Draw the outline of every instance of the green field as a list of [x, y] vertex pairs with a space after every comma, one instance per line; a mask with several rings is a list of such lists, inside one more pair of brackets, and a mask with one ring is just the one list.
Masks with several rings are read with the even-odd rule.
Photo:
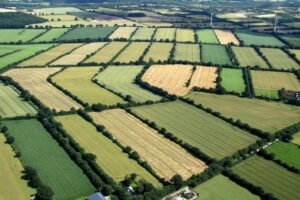
[[85, 27], [83, 28], [76, 28], [69, 31], [64, 35], [57, 40], [60, 41], [70, 41], [77, 40], [92, 39], [100, 39], [107, 38], [115, 29], [115, 27]]
[[27, 42], [33, 39], [39, 35], [46, 31], [46, 29], [0, 29], [0, 35], [1, 35], [0, 39], [0, 43], [4, 43], [17, 42], [21, 41], [22, 42]]
[[70, 29], [64, 28], [54, 28], [44, 33], [44, 34], [37, 38], [32, 41], [37, 43], [40, 42], [51, 42], [55, 40], [61, 36], [69, 30]]
[[236, 166], [235, 166], [233, 171], [240, 176], [256, 186], [262, 187], [265, 192], [274, 194], [274, 197], [280, 199], [298, 200], [300, 195], [300, 189], [299, 191], [300, 183], [300, 175], [293, 173], [273, 162], [269, 161], [257, 156], [253, 156], [243, 162]]
[[278, 69], [299, 69], [300, 67], [295, 61], [288, 56], [285, 52], [280, 49], [270, 48], [260, 48], [260, 49], [262, 53], [266, 58], [273, 68]]
[[235, 120], [241, 120], [241, 122], [249, 124], [252, 127], [256, 128], [273, 133], [293, 124], [299, 122], [300, 116], [300, 107], [292, 106], [281, 103], [271, 102], [267, 102], [263, 100], [255, 99], [242, 98], [234, 96], [228, 95], [220, 95], [205, 93], [193, 92], [186, 97], [193, 100], [197, 104], [202, 104], [206, 109], [207, 107], [217, 112], [219, 112], [224, 116], [228, 118], [232, 118]]
[[131, 38], [131, 40], [151, 40], [152, 37], [154, 33], [155, 29], [156, 28], [147, 28], [141, 27], [139, 28], [138, 28], [134, 35]]
[[185, 142], [200, 149], [202, 151], [213, 158], [220, 159], [231, 155], [237, 151], [246, 147], [255, 142], [258, 138], [243, 131], [229, 124], [222, 120], [211, 115], [200, 109], [180, 101], [176, 101], [174, 102], [162, 103], [132, 108], [132, 111], [143, 118], [155, 122], [160, 127], [166, 128], [166, 130]]
[[202, 46], [201, 44], [202, 62], [206, 63], [210, 63], [222, 65], [231, 65], [232, 63], [229, 57], [225, 46], [217, 45], [203, 44]]
[[173, 41], [175, 39], [175, 35], [176, 29], [174, 28], [158, 28], [155, 35], [154, 36], [154, 40], [159, 41]]
[[292, 143], [299, 145], [300, 145], [300, 132], [298, 132], [293, 135]]
[[222, 77], [221, 85], [226, 91], [231, 92], [243, 93], [245, 90], [246, 86], [244, 82], [243, 73], [241, 69], [235, 69], [223, 68], [221, 72], [221, 79]]
[[300, 149], [297, 145], [289, 143], [281, 142], [281, 141], [274, 144], [273, 145], [266, 149], [268, 153], [272, 153], [275, 155], [275, 159], [281, 160], [283, 162], [289, 165], [297, 168], [300, 169]]
[[200, 29], [202, 30], [197, 30], [196, 33], [198, 38], [198, 42], [205, 43], [219, 44], [219, 42], [213, 30], [214, 29]]
[[1, 45], [0, 48], [0, 57], [2, 57], [11, 53], [18, 51], [18, 49], [14, 48], [16, 49], [12, 48], [8, 48], [11, 46], [7, 46]]
[[93, 193], [95, 189], [81, 170], [69, 157], [65, 152], [44, 128], [36, 119], [31, 119], [29, 120], [18, 120], [6, 121], [2, 122], [8, 127], [9, 132], [15, 139], [16, 148], [22, 153], [21, 160], [23, 165], [30, 166], [36, 169], [41, 181], [52, 188], [54, 192], [54, 199], [76, 199]]
[[151, 43], [145, 42], [139, 42], [135, 43], [133, 42], [122, 51], [113, 62], [128, 63], [138, 61], [139, 59], [143, 54], [145, 50], [150, 44]]
[[175, 49], [175, 53], [174, 60], [179, 61], [197, 62], [200, 62], [200, 46], [197, 44], [189, 44], [177, 43]]
[[[95, 127], [77, 115], [66, 115], [64, 116], [60, 116], [55, 118], [55, 120], [61, 123], [68, 134], [76, 140], [79, 144], [82, 147], [87, 151], [85, 152], [91, 153], [97, 156], [96, 162], [109, 176], [113, 177], [116, 181], [120, 182], [128, 175], [135, 173], [141, 178], [145, 179], [157, 187], [160, 187], [161, 185], [153, 176], [136, 162], [132, 159], [130, 159], [126, 153], [123, 153], [122, 149], [119, 147], [109, 139], [97, 131]], [[83, 135], [83, 132], [88, 133]]]
[[281, 38], [282, 38], [289, 44], [296, 47], [300, 47], [300, 37], [295, 35], [287, 35], [285, 36], [281, 36]]
[[246, 30], [237, 30], [235, 32], [238, 37], [240, 41], [243, 41], [245, 45], [250, 46], [250, 45], [265, 46], [277, 46], [281, 47], [286, 45], [283, 43], [275, 37], [271, 35], [263, 33], [259, 33], [253, 32]]
[[16, 89], [13, 88], [9, 86], [5, 86], [4, 84], [0, 83], [0, 116], [4, 118], [10, 117], [23, 116], [30, 115], [34, 115], [37, 113], [35, 109], [27, 102], [22, 99], [19, 95]]
[[195, 200], [257, 200], [261, 199], [259, 197], [254, 195], [246, 189], [240, 186], [232, 181], [228, 178], [222, 175], [217, 175], [217, 176], [205, 182], [193, 189], [193, 190], [199, 194], [198, 198]]
[[238, 60], [239, 66], [244, 67], [248, 67], [246, 66], [252, 67], [259, 66], [257, 67], [269, 69], [269, 67], [262, 57], [260, 57], [258, 53], [251, 47], [241, 47], [231, 46], [232, 50], [235, 55], [237, 60]]
[[114, 91], [122, 94], [122, 96], [126, 97], [127, 95], [131, 96], [133, 101], [140, 102], [144, 102], [149, 100], [153, 101], [157, 101], [161, 99], [162, 98], [158, 96], [146, 90], [145, 90], [133, 82], [138, 74], [142, 71], [143, 67], [144, 66], [109, 66], [109, 67], [105, 69], [105, 70], [95, 77], [95, 78], [99, 83], [104, 85], [108, 88]]
[[149, 61], [151, 58], [154, 62], [163, 61], [161, 62], [166, 61], [169, 59], [171, 51], [173, 47], [173, 44], [171, 43], [161, 43], [156, 42], [152, 43], [150, 48], [148, 52], [143, 59], [145, 62], [149, 62]]
[[125, 103], [125, 101], [120, 97], [92, 82], [92, 78], [100, 71], [100, 67], [77, 67], [75, 68], [68, 68], [62, 72], [61, 72], [53, 77], [52, 80], [60, 86], [72, 93], [75, 97], [76, 96], [83, 101], [91, 105], [99, 103], [105, 105], [115, 105], [119, 103]]

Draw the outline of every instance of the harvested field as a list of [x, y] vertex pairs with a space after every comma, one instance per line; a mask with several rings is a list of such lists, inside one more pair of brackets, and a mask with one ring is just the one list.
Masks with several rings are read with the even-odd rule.
[[177, 43], [175, 49], [175, 53], [174, 60], [179, 61], [197, 62], [199, 63], [200, 61], [200, 46], [197, 44], [187, 44]]
[[52, 80], [57, 84], [70, 92], [86, 103], [90, 104], [90, 105], [99, 103], [105, 105], [115, 105], [119, 103], [125, 103], [125, 101], [120, 97], [92, 82], [92, 78], [100, 71], [101, 67], [78, 67], [74, 68], [68, 68], [53, 77]]
[[143, 70], [143, 66], [109, 66], [109, 67], [95, 77], [95, 80], [106, 87], [118, 93], [122, 93], [120, 94], [125, 97], [128, 95], [132, 98], [133, 101], [140, 102], [145, 102], [149, 100], [154, 101], [158, 101], [162, 98], [142, 88], [138, 85], [134, 83], [134, 81], [137, 75]]
[[267, 193], [272, 193], [275, 198], [281, 199], [298, 200], [300, 195], [300, 189], [299, 191], [300, 183], [300, 175], [289, 171], [283, 167], [277, 164], [272, 161], [266, 160], [258, 156], [252, 156], [243, 162], [235, 166], [233, 170], [235, 173], [254, 185], [262, 188]]
[[205, 163], [193, 157], [178, 145], [165, 138], [156, 131], [150, 128], [139, 120], [125, 111], [120, 109], [115, 109], [113, 110], [108, 110], [98, 113], [90, 113], [90, 116], [94, 119], [96, 123], [105, 126], [108, 131], [124, 146], [129, 146], [140, 155], [141, 159], [147, 162], [160, 177], [170, 180], [173, 176], [177, 174], [181, 175], [184, 180], [186, 180], [194, 174], [199, 174], [207, 167]]
[[246, 87], [243, 76], [243, 73], [241, 69], [235, 69], [223, 68], [221, 72], [221, 79], [222, 77], [221, 85], [226, 91], [231, 92], [235, 92], [241, 94], [245, 91]]
[[106, 63], [112, 60], [117, 53], [118, 53], [129, 43], [127, 42], [111, 42], [102, 48], [92, 56], [83, 62], [84, 63], [95, 63], [97, 64]]
[[46, 31], [45, 29], [0, 29], [0, 35], [1, 35], [0, 39], [0, 43], [8, 43], [13, 42], [15, 43], [20, 41], [23, 42], [27, 42], [33, 39]]
[[193, 74], [190, 82], [189, 87], [191, 89], [195, 87], [208, 89], [212, 89], [216, 88], [216, 80], [218, 75], [217, 73], [217, 69], [216, 67], [212, 67], [196, 66], [196, 69]]
[[152, 43], [150, 48], [148, 52], [145, 56], [143, 60], [148, 63], [151, 58], [154, 62], [162, 61], [160, 62], [166, 61], [169, 59], [171, 51], [173, 47], [173, 44], [171, 43], [161, 43], [156, 42]]
[[52, 74], [58, 72], [62, 68], [28, 68], [24, 69], [13, 69], [3, 74], [10, 77], [20, 84], [23, 88], [27, 90], [38, 99], [46, 106], [51, 109], [54, 109], [58, 111], [68, 111], [72, 108], [78, 109], [82, 107], [78, 104], [76, 102], [49, 83], [47, 82], [47, 78]]
[[259, 33], [253, 32], [246, 30], [237, 30], [235, 32], [240, 41], [243, 41], [245, 45], [249, 46], [252, 45], [263, 46], [261, 45], [270, 46], [278, 46], [280, 47], [285, 46], [284, 43], [283, 43], [275, 37], [271, 35], [263, 33]]
[[134, 35], [131, 38], [131, 40], [151, 40], [152, 37], [154, 33], [155, 29], [156, 28], [147, 28], [141, 27], [139, 28], [138, 28]]
[[295, 54], [297, 60], [300, 61], [300, 50], [298, 49], [290, 49], [290, 52], [293, 54]]
[[[144, 179], [158, 188], [162, 186], [157, 179], [156, 179], [145, 169], [132, 159], [128, 157], [128, 155], [122, 151], [120, 147], [102, 134], [98, 132], [94, 126], [77, 115], [67, 115], [55, 117], [55, 120], [61, 123], [68, 134], [78, 142], [81, 147], [85, 149], [87, 153], [91, 153], [97, 156], [96, 162], [107, 174], [113, 178], [118, 182], [123, 181], [126, 176], [133, 174], [137, 174], [139, 179]], [[88, 134], [82, 134], [83, 132]]]
[[129, 39], [132, 35], [133, 33], [136, 29], [136, 27], [118, 27], [120, 28], [116, 28], [118, 29], [114, 31], [109, 37], [111, 39], [121, 39], [119, 38]]
[[44, 66], [63, 55], [70, 52], [74, 49], [82, 45], [81, 43], [76, 43], [72, 44], [72, 43], [70, 44], [62, 44], [55, 47], [51, 49], [25, 61], [19, 64], [18, 66], [23, 67], [42, 66]]
[[259, 66], [257, 67], [269, 69], [269, 67], [262, 57], [260, 57], [258, 53], [251, 47], [239, 47], [231, 46], [232, 50], [236, 56], [237, 60], [238, 60], [239, 66], [244, 67], [248, 67], [246, 66], [252, 67]]
[[178, 28], [177, 30], [176, 28], [176, 41], [179, 42], [195, 42], [195, 34], [193, 30], [191, 29], [182, 29]]
[[298, 132], [294, 134], [293, 137], [292, 141], [291, 142], [295, 144], [300, 145], [300, 132]]
[[52, 42], [54, 41], [68, 31], [70, 29], [64, 28], [55, 28], [51, 29], [43, 34], [39, 37], [33, 40], [33, 42], [37, 42], [35, 43], [42, 42]]
[[76, 28], [71, 30], [58, 39], [60, 41], [72, 41], [76, 40], [93, 39], [100, 39], [107, 38], [115, 29], [115, 27], [86, 27], [82, 28]]
[[202, 57], [202, 62], [205, 63], [210, 63], [222, 65], [231, 65], [232, 63], [230, 59], [225, 46], [218, 45], [202, 44], [201, 49]]
[[153, 65], [146, 71], [147, 72], [143, 75], [142, 80], [149, 83], [150, 85], [161, 88], [169, 93], [169, 94], [173, 94], [179, 96], [183, 96], [189, 93], [190, 89], [187, 87], [187, 83], [192, 74], [192, 70], [193, 66], [191, 65]]
[[95, 43], [91, 43], [81, 46], [73, 51], [69, 54], [66, 55], [51, 63], [52, 66], [69, 65], [76, 65], [78, 64], [90, 55], [95, 52], [99, 49], [103, 47], [106, 43], [104, 42], [97, 42]]
[[214, 29], [214, 32], [218, 39], [220, 43], [220, 44], [225, 45], [232, 43], [236, 45], [239, 45], [239, 41], [238, 40], [235, 36], [230, 30], [226, 30]]
[[81, 12], [81, 10], [77, 8], [73, 7], [51, 7], [47, 8], [35, 9], [34, 12], [37, 13], [47, 15], [52, 15], [50, 14], [59, 15], [64, 15], [70, 12]]
[[233, 154], [240, 149], [242, 149], [254, 143], [258, 138], [241, 130], [222, 120], [202, 110], [181, 101], [177, 101], [173, 102], [162, 103], [131, 108], [132, 111], [144, 119], [147, 119], [151, 122], [155, 122], [159, 127], [164, 128], [178, 138], [191, 145], [200, 149], [201, 151], [210, 156], [217, 159], [222, 159]]
[[123, 50], [120, 54], [113, 62], [128, 63], [138, 61], [139, 59], [143, 54], [145, 50], [150, 44], [151, 43], [145, 42], [139, 42], [137, 43], [132, 43]]
[[176, 28], [158, 28], [154, 37], [154, 40], [159, 41], [172, 41], [176, 38], [175, 37]]
[[201, 30], [197, 30], [196, 33], [197, 34], [198, 42], [202, 43], [206, 43], [219, 44], [219, 42], [216, 36], [214, 31], [211, 29], [199, 29]]

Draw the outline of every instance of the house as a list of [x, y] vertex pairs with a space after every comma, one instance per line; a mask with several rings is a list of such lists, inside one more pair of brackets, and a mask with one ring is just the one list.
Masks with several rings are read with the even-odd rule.
[[98, 192], [93, 194], [88, 197], [87, 196], [87, 200], [106, 200], [104, 196], [103, 197], [102, 193]]

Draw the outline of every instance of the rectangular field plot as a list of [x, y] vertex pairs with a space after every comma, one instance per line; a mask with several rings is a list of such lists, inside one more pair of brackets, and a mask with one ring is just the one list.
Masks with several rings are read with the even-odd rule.
[[24, 174], [22, 172], [24, 169], [19, 159], [15, 157], [15, 153], [9, 144], [5, 144], [6, 140], [3, 134], [1, 132], [0, 135], [0, 150], [1, 154], [0, 159], [0, 178], [1, 176], [0, 185], [1, 185], [0, 190], [0, 199], [30, 199], [30, 196], [36, 193], [33, 189], [29, 188], [26, 181], [25, 180], [21, 178]]
[[234, 167], [233, 171], [244, 179], [256, 186], [261, 187], [267, 193], [272, 193], [275, 198], [281, 199], [298, 200], [300, 195], [300, 189], [299, 191], [300, 183], [300, 174], [293, 173], [273, 162], [269, 161], [257, 156], [253, 156], [238, 165]]
[[132, 108], [132, 111], [141, 117], [156, 123], [160, 127], [164, 128], [178, 138], [191, 145], [198, 148], [205, 153], [213, 158], [220, 159], [231, 155], [237, 151], [246, 147], [255, 142], [258, 138], [243, 131], [235, 127], [224, 121], [209, 114], [204, 111], [193, 106], [180, 101], [172, 102], [156, 104]]
[[152, 43], [150, 48], [148, 52], [145, 56], [143, 60], [148, 63], [151, 58], [154, 62], [162, 61], [160, 62], [166, 61], [169, 59], [171, 51], [173, 47], [173, 43], [161, 43], [155, 42], [153, 43]]
[[205, 43], [219, 44], [219, 42], [213, 30], [211, 29], [200, 29], [202, 30], [197, 30], [196, 32], [198, 40], [198, 42]]
[[121, 38], [125, 39], [129, 39], [133, 33], [136, 29], [136, 27], [120, 27], [116, 29], [109, 37], [111, 39], [121, 39]]
[[83, 62], [86, 63], [94, 63], [99, 64], [106, 63], [112, 60], [117, 53], [121, 51], [128, 43], [129, 42], [111, 42], [102, 48], [92, 56]]
[[272, 68], [279, 69], [299, 69], [300, 67], [295, 61], [288, 56], [285, 52], [280, 49], [270, 48], [260, 48], [260, 49], [262, 53], [266, 58], [269, 62], [271, 64]]
[[142, 160], [146, 161], [160, 177], [170, 180], [174, 175], [179, 174], [185, 180], [192, 176], [194, 174], [199, 174], [207, 167], [205, 163], [195, 158], [188, 153], [183, 148], [176, 144], [165, 138], [156, 131], [150, 128], [139, 120], [125, 111], [120, 109], [116, 109], [112, 110], [108, 110], [98, 113], [90, 113], [90, 116], [94, 119], [96, 123], [105, 126], [108, 131], [124, 146], [129, 146], [140, 155]]
[[54, 109], [58, 111], [68, 111], [72, 108], [78, 109], [82, 107], [69, 97], [67, 96], [48, 82], [47, 83], [47, 78], [52, 74], [58, 72], [62, 68], [28, 68], [24, 69], [13, 69], [3, 74], [10, 77], [20, 84], [23, 88], [27, 90], [38, 99], [46, 106], [51, 109]]
[[200, 61], [200, 46], [197, 44], [187, 44], [177, 43], [175, 49], [175, 53], [174, 60], [179, 61], [197, 62], [199, 63]]
[[45, 29], [0, 29], [0, 35], [1, 35], [0, 39], [0, 43], [6, 43], [15, 42], [15, 43], [20, 41], [23, 42], [27, 42], [33, 39], [41, 34], [47, 30]]
[[258, 53], [251, 47], [239, 47], [231, 46], [232, 50], [235, 55], [240, 67], [253, 67], [258, 66], [256, 67], [264, 68], [268, 69], [269, 67], [262, 57], [260, 57]]
[[[161, 184], [145, 169], [132, 159], [129, 158], [127, 154], [123, 152], [121, 148], [106, 137], [102, 134], [98, 132], [94, 126], [86, 121], [78, 115], [67, 115], [55, 117], [55, 120], [61, 123], [68, 134], [78, 142], [81, 147], [85, 149], [87, 153], [91, 153], [97, 156], [96, 162], [107, 174], [113, 178], [118, 182], [123, 181], [126, 175], [137, 174], [139, 179], [141, 178], [151, 183], [156, 187], [161, 187]], [[83, 132], [88, 134], [82, 134]]]
[[196, 69], [193, 74], [190, 82], [189, 87], [191, 89], [195, 87], [208, 89], [212, 89], [216, 88], [216, 80], [218, 75], [217, 73], [217, 69], [216, 67], [212, 67], [196, 66]]
[[259, 197], [254, 195], [246, 189], [240, 186], [226, 177], [222, 175], [218, 175], [205, 182], [193, 189], [195, 191], [199, 194], [200, 194], [197, 199], [198, 200], [209, 200], [213, 199], [218, 200], [216, 199], [229, 200], [236, 200], [240, 199], [247, 200], [257, 200], [261, 199]]
[[238, 30], [234, 32], [237, 34], [237, 35], [240, 41], [243, 41], [244, 44], [248, 46], [252, 45], [263, 46], [285, 46], [284, 43], [283, 43], [275, 37], [271, 35], [263, 33], [249, 32], [251, 31], [245, 30]]
[[214, 32], [220, 42], [220, 44], [225, 45], [232, 43], [236, 45], [239, 45], [239, 41], [238, 40], [235, 36], [230, 30], [226, 30], [214, 29]]
[[115, 29], [115, 27], [86, 27], [82, 28], [76, 28], [67, 32], [67, 33], [58, 39], [60, 41], [72, 41], [88, 39], [100, 39], [107, 38]]
[[39, 37], [33, 40], [33, 42], [50, 42], [54, 41], [68, 31], [70, 29], [64, 28], [54, 28], [52, 29], [51, 29], [43, 34]]
[[134, 81], [137, 75], [143, 70], [143, 66], [109, 66], [109, 67], [95, 77], [95, 80], [102, 85], [120, 94], [125, 97], [128, 95], [132, 98], [133, 101], [140, 102], [144, 102], [149, 100], [152, 101], [158, 101], [162, 98], [142, 88], [138, 85], [134, 83]]
[[131, 40], [151, 40], [152, 37], [155, 31], [155, 28], [147, 28], [142, 27], [138, 28], [134, 35], [131, 38]]
[[83, 45], [71, 52], [71, 53], [64, 56], [51, 63], [52, 66], [69, 65], [76, 65], [78, 64], [86, 58], [86, 57], [95, 52], [106, 44], [105, 42], [99, 42], [95, 43], [91, 43]]
[[174, 28], [158, 28], [155, 34], [154, 39], [154, 40], [159, 41], [171, 41], [175, 40], [175, 35], [176, 29]]
[[232, 64], [229, 57], [225, 46], [217, 45], [215, 45], [203, 44], [201, 47], [202, 58], [202, 62], [205, 63], [209, 63], [223, 65], [228, 65]]
[[224, 116], [228, 118], [232, 118], [248, 124], [252, 127], [268, 132], [273, 133], [291, 125], [295, 123], [299, 122], [300, 112], [300, 108], [295, 106], [291, 106], [283, 103], [267, 102], [263, 100], [255, 99], [242, 98], [234, 96], [228, 95], [221, 95], [193, 92], [186, 97], [193, 100], [197, 104], [202, 104], [206, 108], [210, 108], [215, 111], [220, 113]]
[[17, 90], [12, 87], [8, 86], [6, 86], [0, 82], [0, 116], [3, 118], [21, 116], [31, 115], [35, 115], [37, 113], [33, 106], [31, 105], [27, 102], [22, 99], [17, 91]]
[[142, 80], [149, 83], [149, 84], [153, 86], [158, 87], [166, 91], [170, 94], [181, 96], [188, 94], [190, 90], [187, 86], [187, 83], [191, 76], [193, 67], [192, 65], [153, 65], [146, 71], [147, 72], [143, 75]]
[[150, 44], [151, 43], [146, 42], [135, 42], [137, 43], [132, 43], [123, 50], [120, 54], [113, 62], [128, 63], [138, 61], [139, 59], [143, 54], [145, 50]]
[[290, 49], [290, 52], [295, 55], [296, 58], [299, 62], [300, 60], [300, 50], [298, 49]]
[[195, 34], [193, 30], [191, 29], [182, 29], [178, 28], [176, 31], [176, 41], [179, 42], [195, 42], [195, 36], [194, 36]]
[[288, 44], [293, 46], [296, 47], [300, 47], [300, 37], [295, 35], [288, 35], [284, 36], [281, 36], [281, 38], [285, 40]]
[[35, 119], [31, 119], [29, 120], [22, 120], [4, 121], [4, 123], [8, 128], [9, 133], [15, 138], [15, 144], [17, 149], [22, 153], [21, 159], [23, 166], [30, 166], [36, 169], [38, 175], [43, 183], [51, 187], [54, 192], [54, 199], [77, 199], [93, 193], [95, 189], [81, 170], [70, 158], [67, 154], [51, 136], [42, 125], [40, 122]]
[[72, 44], [72, 43], [70, 44], [62, 44], [55, 47], [51, 49], [25, 61], [19, 64], [18, 66], [22, 67], [39, 66], [44, 66], [63, 55], [70, 52], [74, 49], [82, 45], [81, 43]]
[[107, 90], [92, 82], [92, 78], [99, 72], [100, 68], [98, 67], [76, 67], [72, 68], [68, 68], [56, 75], [52, 78], [53, 82], [54, 82], [60, 86], [73, 94], [86, 103], [91, 104], [89, 105], [100, 103], [104, 105], [115, 105], [119, 103], [125, 103], [125, 101], [120, 97]]
[[221, 79], [222, 77], [221, 85], [226, 91], [231, 92], [242, 93], [245, 91], [246, 87], [243, 76], [243, 73], [241, 69], [233, 69], [223, 68], [221, 72]]
[[299, 91], [300, 91], [300, 83], [297, 78], [295, 74], [292, 73], [282, 72], [259, 71], [251, 70], [251, 74], [254, 90], [256, 96], [265, 96], [271, 98], [279, 98], [278, 93], [279, 90], [283, 88], [286, 90]]

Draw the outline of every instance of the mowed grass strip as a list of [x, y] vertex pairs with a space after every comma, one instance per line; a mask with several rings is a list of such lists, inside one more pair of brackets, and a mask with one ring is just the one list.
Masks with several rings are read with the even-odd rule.
[[229, 57], [225, 46], [217, 45], [203, 44], [201, 47], [202, 58], [202, 62], [206, 63], [210, 63], [222, 65], [231, 65], [232, 63]]
[[2, 122], [8, 127], [9, 132], [15, 139], [16, 148], [22, 153], [21, 160], [23, 165], [35, 168], [42, 182], [52, 188], [54, 192], [54, 199], [77, 199], [88, 195], [94, 192], [95, 189], [79, 167], [74, 163], [66, 153], [44, 128], [40, 122], [35, 119], [31, 119], [27, 120], [18, 120], [6, 121]]
[[31, 40], [41, 34], [47, 30], [45, 29], [0, 29], [0, 36], [1, 34], [0, 43], [1, 43], [19, 42], [19, 41], [23, 42], [27, 42]]
[[59, 73], [52, 78], [53, 82], [54, 82], [63, 88], [67, 90], [80, 99], [86, 103], [90, 104], [90, 105], [99, 103], [105, 105], [115, 105], [119, 103], [125, 103], [125, 101], [120, 97], [92, 82], [92, 78], [100, 71], [100, 67], [75, 67], [73, 68], [69, 68]]
[[217, 68], [215, 67], [196, 66], [196, 69], [193, 74], [190, 82], [189, 87], [191, 89], [195, 87], [208, 89], [212, 89], [216, 88], [216, 81], [218, 76], [217, 72]]
[[13, 88], [9, 86], [3, 85], [5, 84], [0, 83], [0, 116], [4, 118], [10, 117], [23, 116], [30, 115], [34, 115], [37, 113], [35, 109], [27, 102], [22, 99], [16, 89]]
[[149, 62], [150, 58], [151, 59], [155, 62], [162, 61], [160, 62], [166, 61], [169, 59], [171, 51], [173, 47], [173, 43], [161, 43], [155, 42], [153, 43], [152, 43], [148, 52], [143, 59], [145, 62]]
[[300, 89], [300, 83], [294, 73], [285, 72], [281, 72], [263, 71], [251, 70], [251, 74], [254, 90], [256, 96], [265, 96], [271, 98], [279, 98], [278, 94], [278, 90], [279, 90], [283, 88], [286, 90], [299, 91]]
[[235, 55], [237, 60], [238, 60], [239, 66], [244, 67], [248, 67], [246, 66], [252, 67], [259, 66], [257, 67], [269, 69], [269, 67], [262, 57], [260, 57], [258, 53], [251, 47], [239, 47], [231, 46], [232, 50]]
[[280, 47], [285, 46], [284, 43], [283, 43], [275, 37], [269, 34], [253, 32], [246, 30], [237, 30], [235, 32], [240, 41], [243, 41], [244, 44], [248, 46], [252, 45], [263, 46], [263, 45], [268, 46], [278, 46]]
[[64, 93], [57, 89], [51, 84], [46, 79], [52, 74], [58, 72], [62, 68], [25, 68], [23, 69], [13, 69], [4, 73], [5, 76], [8, 76], [20, 84], [23, 88], [27, 90], [38, 99], [46, 106], [51, 109], [55, 109], [57, 111], [68, 111], [72, 109], [72, 108], [77, 109], [81, 108], [81, 106], [69, 97], [64, 94]]
[[257, 196], [253, 194], [246, 189], [240, 186], [226, 177], [222, 175], [217, 175], [211, 179], [201, 184], [195, 188], [193, 190], [199, 194], [198, 198], [195, 200], [216, 200], [220, 199], [225, 200], [257, 200], [261, 199]]
[[300, 114], [300, 108], [293, 106], [281, 103], [273, 102], [267, 102], [263, 100], [255, 99], [241, 98], [236, 96], [228, 95], [220, 95], [205, 93], [193, 92], [185, 97], [192, 99], [197, 104], [202, 104], [206, 108], [210, 108], [215, 111], [220, 113], [224, 116], [228, 118], [232, 118], [235, 120], [241, 120], [241, 122], [246, 123], [255, 128], [272, 133], [276, 132], [295, 123], [299, 122]]
[[136, 27], [120, 27], [116, 29], [109, 37], [111, 39], [118, 39], [122, 38], [125, 39], [129, 39], [134, 31], [136, 30]]
[[239, 45], [239, 41], [238, 40], [235, 36], [230, 30], [226, 30], [214, 29], [214, 32], [220, 42], [220, 44], [225, 45], [232, 43], [236, 45]]
[[123, 50], [113, 62], [126, 63], [134, 62], [139, 60], [139, 59], [143, 54], [145, 50], [150, 44], [151, 43], [145, 42], [137, 42], [135, 43], [133, 42]]
[[208, 155], [216, 159], [220, 159], [231, 155], [237, 151], [246, 147], [255, 142], [258, 138], [243, 131], [218, 118], [211, 115], [202, 110], [181, 101], [174, 101], [176, 102], [159, 103], [159, 104], [143, 106], [132, 108], [132, 111], [141, 117], [156, 123], [160, 127], [166, 128], [166, 130], [185, 142], [199, 149]]
[[191, 29], [183, 29], [179, 28], [177, 29], [176, 30], [176, 41], [179, 42], [195, 42], [195, 36], [194, 36], [195, 34], [193, 30]]
[[231, 92], [235, 92], [240, 94], [244, 92], [246, 88], [245, 81], [244, 83], [243, 73], [241, 69], [235, 69], [223, 68], [221, 72], [221, 76], [222, 82], [221, 80], [221, 85], [226, 91]]
[[44, 34], [37, 38], [32, 41], [34, 42], [50, 42], [54, 41], [68, 31], [70, 29], [64, 28], [54, 28], [44, 33]]
[[71, 41], [89, 39], [100, 39], [107, 38], [115, 29], [115, 27], [86, 27], [82, 28], [76, 28], [69, 31], [57, 40], [60, 41]]
[[176, 29], [174, 28], [158, 28], [155, 34], [154, 39], [154, 40], [159, 41], [173, 41], [175, 39], [175, 35]]
[[211, 29], [199, 29], [201, 30], [197, 30], [196, 32], [198, 40], [198, 42], [202, 43], [206, 43], [219, 44], [219, 42], [213, 30]]
[[260, 48], [260, 49], [262, 53], [266, 58], [273, 68], [278, 69], [299, 69], [300, 67], [296, 62], [287, 55], [284, 51], [280, 49], [270, 48]]
[[6, 140], [4, 135], [0, 132], [0, 150], [1, 154], [0, 159], [0, 178], [1, 176], [0, 183], [0, 199], [30, 199], [30, 196], [36, 193], [36, 192], [27, 185], [27, 183], [22, 177], [24, 174], [21, 172], [24, 170], [22, 165], [19, 159], [15, 157], [15, 153], [9, 144], [6, 144]]
[[90, 115], [97, 123], [106, 127], [109, 132], [124, 146], [129, 146], [140, 155], [141, 159], [147, 162], [159, 176], [167, 180], [171, 180], [172, 177], [177, 174], [181, 175], [184, 180], [186, 180], [194, 174], [200, 174], [208, 165], [192, 156], [181, 147], [178, 145], [165, 138], [156, 131], [125, 111], [121, 109], [115, 109], [113, 110], [108, 110], [98, 113], [90, 113]]
[[234, 173], [240, 176], [256, 186], [262, 187], [265, 192], [274, 194], [274, 197], [280, 199], [298, 200], [300, 195], [300, 189], [299, 191], [300, 183], [300, 175], [295, 173], [291, 172], [277, 164], [271, 161], [269, 161], [257, 156], [252, 156], [243, 162], [233, 168]]
[[[134, 160], [129, 158], [127, 154], [122, 151], [123, 150], [101, 133], [98, 132], [94, 126], [86, 121], [78, 115], [67, 115], [55, 117], [55, 120], [61, 123], [66, 131], [72, 137], [78, 142], [80, 146], [86, 150], [86, 152], [91, 153], [97, 156], [96, 161], [99, 166], [110, 176], [118, 182], [123, 181], [126, 176], [133, 174], [137, 174], [140, 179], [144, 179], [152, 184], [156, 187], [160, 187], [162, 186], [157, 179], [154, 178], [147, 170], [142, 167]], [[82, 134], [84, 132], [87, 134]]]
[[49, 50], [31, 58], [23, 62], [18, 65], [20, 67], [41, 66], [44, 66], [50, 62], [65, 54], [70, 52], [74, 49], [82, 45], [81, 43], [72, 43], [68, 44], [62, 44], [55, 47]]
[[121, 51], [128, 43], [126, 42], [111, 42], [102, 48], [92, 56], [83, 62], [84, 63], [95, 63], [97, 64], [106, 63], [112, 60], [117, 53]]
[[151, 40], [152, 37], [155, 31], [155, 28], [150, 28], [140, 27], [131, 38], [131, 40]]
[[197, 44], [190, 44], [176, 43], [174, 59], [176, 61], [181, 61], [196, 62], [200, 62], [200, 46]]
[[125, 97], [128, 95], [133, 99], [131, 100], [138, 102], [154, 101], [158, 101], [162, 98], [161, 97], [150, 92], [142, 88], [138, 85], [134, 83], [136, 76], [143, 70], [143, 66], [110, 66], [107, 68], [102, 72], [98, 74], [95, 78], [95, 80], [106, 87], [118, 93], [122, 93], [120, 94]]

